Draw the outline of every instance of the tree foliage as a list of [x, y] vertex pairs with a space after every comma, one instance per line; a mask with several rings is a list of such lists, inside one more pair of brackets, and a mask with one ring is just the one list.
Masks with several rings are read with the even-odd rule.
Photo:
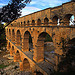
[[59, 66], [59, 71], [64, 73], [66, 75], [66, 74], [69, 75], [74, 75], [75, 73], [75, 38], [71, 40], [69, 40], [66, 44], [66, 45], [65, 45], [65, 43], [64, 41], [63, 44], [64, 42], [63, 46], [64, 44], [63, 49], [65, 49], [64, 52], [65, 52], [61, 62], [59, 63], [58, 68]]
[[26, 4], [31, 2], [31, 0], [10, 0], [8, 4], [8, 5], [3, 6], [0, 12], [0, 22], [3, 21], [1, 22], [6, 22], [8, 24], [5, 26], [4, 25], [0, 23], [0, 50], [1, 48], [1, 47], [5, 45], [6, 44], [5, 33], [5, 27], [8, 26], [11, 22], [15, 20], [21, 16], [21, 11], [26, 5]]
[[21, 11], [26, 5], [26, 4], [31, 2], [31, 0], [10, 0], [8, 4], [9, 5], [6, 5], [2, 7], [2, 11], [0, 13], [0, 22], [3, 21], [1, 22], [6, 22], [8, 24], [1, 29], [0, 30], [0, 37], [1, 35], [3, 32], [3, 31], [5, 28], [7, 26], [13, 21], [20, 17], [21, 15]]
[[75, 38], [74, 38], [70, 40], [70, 39], [66, 41], [66, 39], [62, 38], [61, 42], [62, 40], [62, 48], [64, 51], [63, 50], [64, 54], [62, 56], [60, 63], [58, 65], [58, 71], [54, 71], [51, 75], [75, 75]]
[[27, 3], [31, 1], [32, 0], [10, 0], [8, 4], [9, 5], [3, 6], [2, 10], [0, 14], [0, 21], [7, 22], [8, 23], [20, 17], [18, 16], [21, 16], [21, 10], [25, 7]]
[[5, 33], [5, 29], [3, 29], [3, 26], [5, 25], [0, 24], [0, 31], [2, 28], [3, 32], [0, 37], [0, 49], [6, 46], [6, 38]]

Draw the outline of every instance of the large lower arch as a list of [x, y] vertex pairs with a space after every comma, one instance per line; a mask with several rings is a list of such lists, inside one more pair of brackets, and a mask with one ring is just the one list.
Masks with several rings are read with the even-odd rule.
[[11, 39], [11, 30], [9, 28], [9, 39]]
[[[47, 58], [46, 54], [48, 54], [53, 50], [50, 50], [50, 46], [48, 50], [47, 49], [46, 47], [45, 49], [45, 44], [48, 45], [46, 44], [51, 44], [52, 43], [53, 45], [53, 41], [49, 34], [45, 32], [43, 32], [39, 34], [37, 42], [35, 51], [34, 52], [34, 59], [36, 62], [40, 62], [44, 60], [45, 58], [46, 56]], [[54, 48], [53, 51], [54, 53]], [[49, 57], [49, 56], [48, 55], [48, 57]]]
[[15, 51], [14, 46], [12, 46], [12, 53], [14, 56]]
[[12, 33], [12, 42], [15, 42], [15, 32], [13, 28]]
[[13, 45], [10, 51], [10, 55], [13, 56], [14, 54], [14, 47]]
[[29, 61], [25, 58], [23, 61], [23, 71], [30, 71], [30, 65]]
[[16, 42], [17, 47], [18, 46], [21, 46], [22, 41], [21, 36], [21, 34], [19, 30], [17, 30]]
[[21, 53], [17, 50], [14, 56], [14, 62], [19, 62], [21, 59], [20, 54]]
[[22, 47], [23, 51], [29, 51], [33, 46], [32, 39], [30, 34], [29, 31], [26, 31], [24, 34], [23, 43]]

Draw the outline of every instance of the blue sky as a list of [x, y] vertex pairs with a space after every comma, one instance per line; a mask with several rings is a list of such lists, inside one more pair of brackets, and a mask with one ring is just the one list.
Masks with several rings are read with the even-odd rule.
[[[51, 7], [53, 7], [61, 5], [61, 4], [69, 1], [71, 0], [32, 0], [30, 4], [29, 2], [26, 7], [22, 10], [22, 16], [32, 13], [37, 11]], [[9, 0], [0, 0], [0, 7], [4, 6], [4, 5], [8, 4]]]

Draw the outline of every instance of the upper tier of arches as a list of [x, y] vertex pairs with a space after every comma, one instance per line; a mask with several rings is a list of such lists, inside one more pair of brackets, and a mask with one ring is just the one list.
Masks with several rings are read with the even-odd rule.
[[17, 19], [18, 20], [13, 21], [11, 25], [10, 23], [10, 26], [22, 26], [20, 27], [25, 26], [47, 26], [45, 25], [51, 26], [49, 25], [53, 26], [60, 25], [65, 26], [69, 25], [67, 26], [72, 25], [74, 25], [73, 21], [74, 22], [75, 15], [74, 11], [75, 13], [74, 7], [75, 9], [75, 3], [73, 2], [70, 2], [63, 4], [60, 6], [52, 8], [49, 8], [36, 12], [33, 13], [25, 16]]

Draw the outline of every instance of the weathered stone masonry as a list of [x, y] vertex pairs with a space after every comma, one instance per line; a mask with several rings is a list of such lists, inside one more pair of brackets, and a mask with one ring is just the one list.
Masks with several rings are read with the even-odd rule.
[[[75, 38], [75, 26], [71, 25], [70, 27], [69, 25], [69, 21], [71, 16], [74, 15], [75, 18], [75, 2], [67, 2], [69, 3], [65, 3], [60, 6], [52, 8], [48, 8], [44, 10], [39, 11], [25, 16], [17, 19], [17, 20], [14, 21], [7, 27], [6, 32], [7, 46], [7, 50], [11, 51], [10, 52], [10, 55], [13, 56], [14, 56], [14, 62], [19, 62], [20, 66], [20, 71], [32, 71], [35, 75], [36, 73], [34, 72], [38, 71], [44, 75], [50, 75], [50, 71], [47, 66], [47, 65], [42, 67], [42, 64], [41, 63], [43, 62], [47, 64], [48, 63], [49, 67], [50, 66], [52, 65], [48, 62], [47, 61], [47, 59], [45, 59], [44, 54], [44, 44], [45, 36], [42, 35], [45, 34], [49, 34], [52, 38], [54, 45], [55, 49], [55, 53], [60, 56], [64, 53], [62, 49], [62, 45], [61, 38], [67, 39], [67, 38], [71, 39]], [[32, 53], [29, 49], [29, 35], [31, 35], [33, 46], [33, 50]], [[55, 56], [55, 62], [54, 69], [57, 69], [57, 66], [61, 59], [61, 57]], [[59, 18], [60, 20], [60, 25], [57, 25], [58, 21]]]

